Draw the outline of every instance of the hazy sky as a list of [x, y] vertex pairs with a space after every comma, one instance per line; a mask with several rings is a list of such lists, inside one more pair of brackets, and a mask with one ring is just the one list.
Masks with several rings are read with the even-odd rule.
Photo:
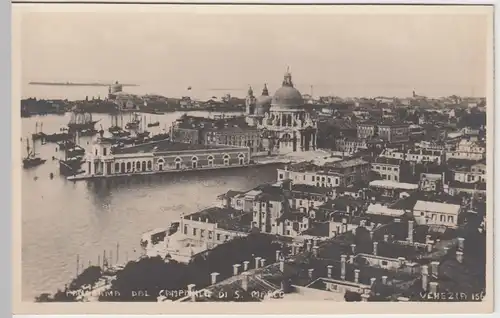
[[[335, 94], [341, 96], [410, 96], [412, 89], [429, 96], [440, 96], [454, 94], [484, 96], [486, 87], [487, 21], [484, 15], [461, 14], [407, 15], [321, 14], [321, 7], [317, 15], [279, 14], [238, 14], [197, 14], [195, 10], [183, 13], [153, 12], [88, 12], [84, 13], [40, 12], [23, 14], [21, 34], [23, 97], [52, 94], [54, 88], [27, 86], [28, 81], [94, 81], [110, 82], [116, 80], [141, 84], [133, 91], [178, 96], [187, 94], [186, 87], [193, 86], [193, 93], [206, 94], [212, 88], [232, 88], [245, 89], [237, 94], [243, 96], [249, 84], [260, 95], [263, 83], [268, 83], [271, 92], [280, 86], [286, 66], [290, 66], [296, 87], [304, 93], [310, 93], [310, 85], [314, 85], [314, 94]], [[59, 87], [57, 92], [69, 92], [71, 88]]]

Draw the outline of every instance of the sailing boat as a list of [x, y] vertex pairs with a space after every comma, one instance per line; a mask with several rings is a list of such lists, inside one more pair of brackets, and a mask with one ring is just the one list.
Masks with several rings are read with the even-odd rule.
[[32, 139], [33, 141], [43, 139], [47, 135], [42, 131], [43, 129], [43, 123], [40, 123], [40, 131], [38, 131], [38, 122], [36, 122], [35, 132], [36, 133], [32, 134]]
[[85, 149], [78, 145], [76, 139], [72, 140], [73, 147], [64, 149], [65, 155], [64, 160], [59, 160], [59, 170], [61, 175], [66, 176], [75, 175], [81, 173], [81, 167], [83, 163], [83, 157], [85, 153]]
[[141, 121], [139, 117], [135, 112], [132, 117], [132, 120], [126, 124], [125, 128], [128, 129], [135, 129], [139, 128]]
[[[150, 134], [150, 132], [144, 129], [140, 129], [143, 131], [138, 131], [136, 134], [137, 138], [139, 139], [143, 139], [149, 136]], [[142, 121], [143, 125], [145, 124], [145, 121]], [[141, 122], [140, 120], [139, 123]]]
[[151, 118], [150, 116], [150, 121], [147, 126], [148, 127], [155, 127], [160, 125], [159, 121], [153, 122], [151, 122]]
[[29, 140], [28, 138], [26, 139], [27, 145], [27, 155], [23, 160], [23, 168], [29, 168], [37, 166], [42, 164], [46, 162], [46, 160], [39, 157], [37, 157], [37, 155], [35, 151], [35, 144], [33, 141], [33, 148], [31, 151], [30, 147]]

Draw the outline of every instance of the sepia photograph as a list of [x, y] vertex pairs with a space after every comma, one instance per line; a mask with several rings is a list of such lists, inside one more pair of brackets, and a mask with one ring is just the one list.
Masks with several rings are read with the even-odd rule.
[[264, 312], [332, 313], [332, 301], [341, 313], [375, 313], [371, 306], [385, 314], [424, 302], [429, 313], [462, 312], [484, 313], [493, 311], [493, 148], [493, 6], [255, 5], [13, 4], [13, 141], [14, 227], [15, 311], [38, 313], [60, 305], [88, 314], [95, 305], [102, 312], [138, 313], [132, 306], [187, 314], [193, 307], [206, 314], [213, 305], [260, 309]]

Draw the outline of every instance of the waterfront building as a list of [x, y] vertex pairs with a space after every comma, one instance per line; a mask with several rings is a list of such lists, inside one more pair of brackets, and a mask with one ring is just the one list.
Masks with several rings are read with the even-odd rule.
[[370, 163], [360, 158], [351, 158], [353, 159], [342, 160], [334, 162], [328, 162], [320, 165], [310, 162], [303, 162], [290, 165], [282, 169], [277, 169], [278, 173], [278, 180], [291, 180], [296, 184], [304, 184], [313, 186], [333, 188], [341, 186], [344, 187], [351, 185], [357, 181], [365, 181], [369, 179]]
[[248, 147], [252, 153], [256, 154], [265, 150], [262, 142], [261, 133], [256, 127], [249, 126], [246, 122], [244, 117], [232, 117], [212, 119], [208, 118], [191, 116], [184, 116], [172, 124], [171, 131], [171, 139], [176, 142], [206, 145], [224, 145], [242, 147]]
[[264, 87], [262, 96], [258, 99], [253, 96], [253, 90], [249, 90], [246, 102], [248, 122], [260, 129], [265, 140], [265, 148], [271, 153], [277, 153], [284, 154], [292, 152], [301, 152], [305, 151], [316, 150], [317, 146], [317, 122], [312, 116], [311, 106], [305, 103], [301, 94], [293, 85], [291, 73], [287, 71], [284, 76], [282, 87], [278, 89], [272, 97], [267, 96], [267, 87]]
[[400, 150], [392, 148], [385, 148], [380, 155], [380, 157], [397, 159], [415, 163], [431, 163], [442, 164], [444, 155], [444, 150], [430, 150], [418, 149]]
[[413, 215], [417, 224], [422, 225], [439, 225], [448, 227], [452, 228], [456, 228], [460, 222], [459, 218], [461, 215], [462, 209], [460, 205], [445, 203], [418, 200], [413, 209]]
[[126, 175], [141, 174], [151, 174], [172, 171], [217, 169], [248, 165], [250, 158], [250, 152], [248, 148], [222, 145], [203, 145], [171, 142], [166, 140], [111, 150], [111, 143], [99, 138], [97, 142], [94, 144], [93, 151], [86, 155], [86, 169], [85, 176], [90, 177], [100, 177]]

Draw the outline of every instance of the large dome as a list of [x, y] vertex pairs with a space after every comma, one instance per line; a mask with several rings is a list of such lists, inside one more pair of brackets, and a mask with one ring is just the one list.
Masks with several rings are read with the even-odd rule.
[[277, 90], [272, 98], [271, 106], [273, 110], [280, 110], [294, 109], [303, 107], [304, 103], [301, 93], [296, 89], [293, 86], [291, 74], [287, 72], [284, 77], [282, 87]]

